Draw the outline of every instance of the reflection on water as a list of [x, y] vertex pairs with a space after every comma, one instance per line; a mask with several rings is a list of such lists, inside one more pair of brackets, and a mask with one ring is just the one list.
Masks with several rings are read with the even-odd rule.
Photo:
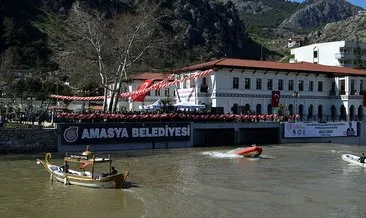
[[[42, 155], [0, 155], [0, 170], [5, 174], [1, 177], [2, 191], [0, 195], [0, 217], [196, 217], [365, 217], [366, 209], [363, 200], [366, 193], [364, 182], [366, 178], [366, 169], [343, 161], [341, 155], [345, 153], [358, 154], [364, 152], [366, 148], [326, 144], [292, 144], [276, 146], [264, 146], [262, 155], [258, 158], [247, 158], [233, 154], [234, 147], [128, 151], [113, 153], [114, 165], [120, 170], [129, 169], [130, 175], [126, 189], [121, 190], [113, 189], [95, 189], [72, 186], [66, 186], [61, 183], [49, 182], [47, 173], [35, 163], [35, 158], [42, 158]], [[58, 161], [62, 162], [62, 156], [54, 157]]]

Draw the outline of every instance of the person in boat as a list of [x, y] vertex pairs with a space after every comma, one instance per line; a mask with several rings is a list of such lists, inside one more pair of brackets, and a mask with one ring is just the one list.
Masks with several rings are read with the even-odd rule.
[[358, 160], [360, 163], [365, 163], [365, 160], [366, 158], [364, 153], [362, 153], [362, 154]]
[[116, 169], [114, 169], [116, 168], [112, 166], [111, 169], [110, 175], [114, 175], [118, 173]]
[[117, 174], [118, 172], [113, 165], [111, 168], [111, 172], [109, 173], [103, 174], [103, 176], [109, 176]]
[[69, 167], [67, 163], [66, 165], [64, 164], [60, 166], [60, 170], [63, 172], [67, 173], [68, 171], [68, 169]]

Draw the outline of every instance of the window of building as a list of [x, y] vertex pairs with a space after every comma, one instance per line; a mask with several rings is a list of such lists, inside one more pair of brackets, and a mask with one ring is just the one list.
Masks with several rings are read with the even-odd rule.
[[165, 88], [165, 96], [169, 96], [170, 95], [170, 91], [169, 88]]
[[360, 93], [358, 94], [363, 94], [363, 80], [361, 80], [359, 86], [359, 91]]
[[158, 90], [155, 90], [155, 96], [160, 96], [160, 89], [156, 89]]
[[251, 79], [249, 78], [245, 78], [244, 87], [246, 89], [251, 89], [251, 85], [250, 85], [251, 83]]
[[330, 95], [335, 95], [336, 85], [336, 83], [334, 82], [332, 82], [331, 85]]
[[283, 81], [284, 80], [280, 79], [278, 81], [278, 90], [283, 90]]
[[323, 83], [324, 82], [320, 81], [318, 83], [318, 92], [322, 92], [323, 90]]
[[[183, 88], [187, 88], [187, 81], [186, 79], [183, 83]], [[185, 76], [182, 77], [184, 78], [189, 77], [185, 75]]]
[[302, 80], [300, 80], [298, 84], [298, 90], [300, 91], [304, 91], [304, 81]]
[[201, 83], [200, 92], [208, 92], [208, 88], [207, 81], [206, 77], [203, 77]]
[[315, 50], [313, 52], [313, 58], [318, 58], [318, 52], [319, 51]]
[[256, 89], [258, 90], [262, 90], [262, 79], [261, 78], [257, 78], [256, 81]]
[[233, 89], [238, 89], [239, 87], [239, 78], [238, 77], [234, 77], [233, 80]]
[[195, 86], [195, 79], [190, 79], [190, 88], [194, 88]]
[[289, 82], [288, 85], [288, 89], [289, 91], [293, 91], [294, 89], [294, 81], [292, 80], [287, 81]]
[[309, 83], [309, 91], [314, 91], [314, 83], [315, 82], [311, 81]]
[[273, 80], [272, 79], [268, 79], [267, 82], [267, 90], [273, 90]]

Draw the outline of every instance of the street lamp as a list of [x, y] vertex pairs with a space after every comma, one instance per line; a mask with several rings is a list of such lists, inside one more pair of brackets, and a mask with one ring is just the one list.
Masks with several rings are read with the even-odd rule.
[[298, 110], [297, 106], [298, 102], [298, 98], [300, 97], [300, 93], [297, 91], [293, 91], [295, 92], [291, 95], [295, 98], [295, 118], [298, 112], [297, 110]]

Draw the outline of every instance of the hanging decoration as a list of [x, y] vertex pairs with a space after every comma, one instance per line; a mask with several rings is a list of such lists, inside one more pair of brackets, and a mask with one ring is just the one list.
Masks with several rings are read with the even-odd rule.
[[[121, 93], [119, 97], [122, 98], [127, 98], [133, 96], [137, 96], [141, 95], [150, 91], [161, 89], [168, 87], [173, 86], [181, 82], [184, 82], [188, 80], [204, 76], [212, 72], [212, 68], [207, 70], [196, 73], [190, 75], [181, 79], [175, 79], [174, 81], [168, 82], [176, 75], [174, 74], [171, 75], [165, 79], [146, 88], [133, 91], [134, 92], [122, 93]], [[104, 96], [85, 97], [71, 96], [56, 95], [52, 95], [49, 97], [61, 100], [65, 100], [86, 101], [100, 101], [104, 99]], [[107, 96], [108, 99], [111, 96]]]

